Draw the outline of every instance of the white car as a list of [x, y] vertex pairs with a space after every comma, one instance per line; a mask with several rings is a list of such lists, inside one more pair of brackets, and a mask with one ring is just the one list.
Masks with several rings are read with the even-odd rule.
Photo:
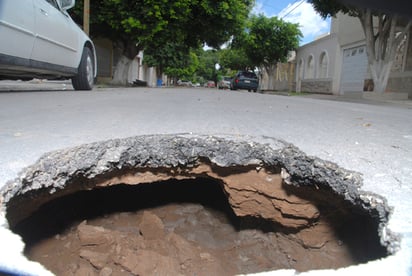
[[75, 90], [92, 90], [97, 69], [95, 48], [91, 40], [77, 25], [66, 11], [75, 5], [75, 0], [0, 0], [0, 79], [17, 79], [28, 80], [33, 78], [50, 79], [71, 79]]

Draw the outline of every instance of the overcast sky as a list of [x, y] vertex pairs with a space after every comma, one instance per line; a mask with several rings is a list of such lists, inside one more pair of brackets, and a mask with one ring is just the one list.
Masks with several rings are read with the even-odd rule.
[[299, 23], [301, 31], [303, 35], [300, 45], [313, 41], [315, 37], [330, 32], [330, 18], [323, 20], [314, 10], [312, 6], [304, 0], [257, 0], [254, 8], [252, 12], [256, 14], [262, 13], [268, 17], [276, 16], [286, 21], [294, 23]]

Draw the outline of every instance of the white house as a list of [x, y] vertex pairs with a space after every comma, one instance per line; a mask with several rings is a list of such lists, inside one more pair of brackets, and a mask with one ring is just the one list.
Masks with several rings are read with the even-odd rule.
[[[302, 46], [298, 49], [296, 59], [296, 90], [298, 91], [347, 95], [358, 97], [365, 97], [368, 93], [361, 93], [371, 90], [373, 84], [368, 67], [364, 34], [360, 22], [358, 18], [342, 14], [339, 14], [332, 19], [330, 34], [319, 38], [312, 42]], [[387, 88], [387, 92], [403, 92], [403, 94], [397, 93], [390, 93], [401, 97], [407, 97], [407, 93], [412, 99], [412, 41], [410, 32], [399, 47], [392, 69]]]

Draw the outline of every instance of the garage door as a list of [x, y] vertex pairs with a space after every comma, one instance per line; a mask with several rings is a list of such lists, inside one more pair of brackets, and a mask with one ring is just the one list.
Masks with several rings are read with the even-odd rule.
[[359, 46], [353, 48], [345, 49], [343, 52], [343, 65], [342, 70], [341, 91], [342, 93], [347, 92], [363, 92], [364, 80], [366, 79], [367, 69], [367, 63], [366, 46]]

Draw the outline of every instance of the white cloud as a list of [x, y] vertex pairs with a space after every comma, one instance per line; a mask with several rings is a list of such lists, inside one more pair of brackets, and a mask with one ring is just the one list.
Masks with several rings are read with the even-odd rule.
[[298, 23], [304, 38], [303, 39], [304, 42], [308, 42], [315, 37], [330, 32], [330, 21], [326, 21], [323, 19], [316, 13], [311, 4], [310, 4], [305, 1], [300, 1], [293, 4], [290, 4], [277, 15], [280, 18], [288, 22], [294, 23]]
[[265, 9], [264, 11], [263, 4], [260, 2], [255, 2], [255, 4], [252, 10], [252, 14], [266, 14]]

